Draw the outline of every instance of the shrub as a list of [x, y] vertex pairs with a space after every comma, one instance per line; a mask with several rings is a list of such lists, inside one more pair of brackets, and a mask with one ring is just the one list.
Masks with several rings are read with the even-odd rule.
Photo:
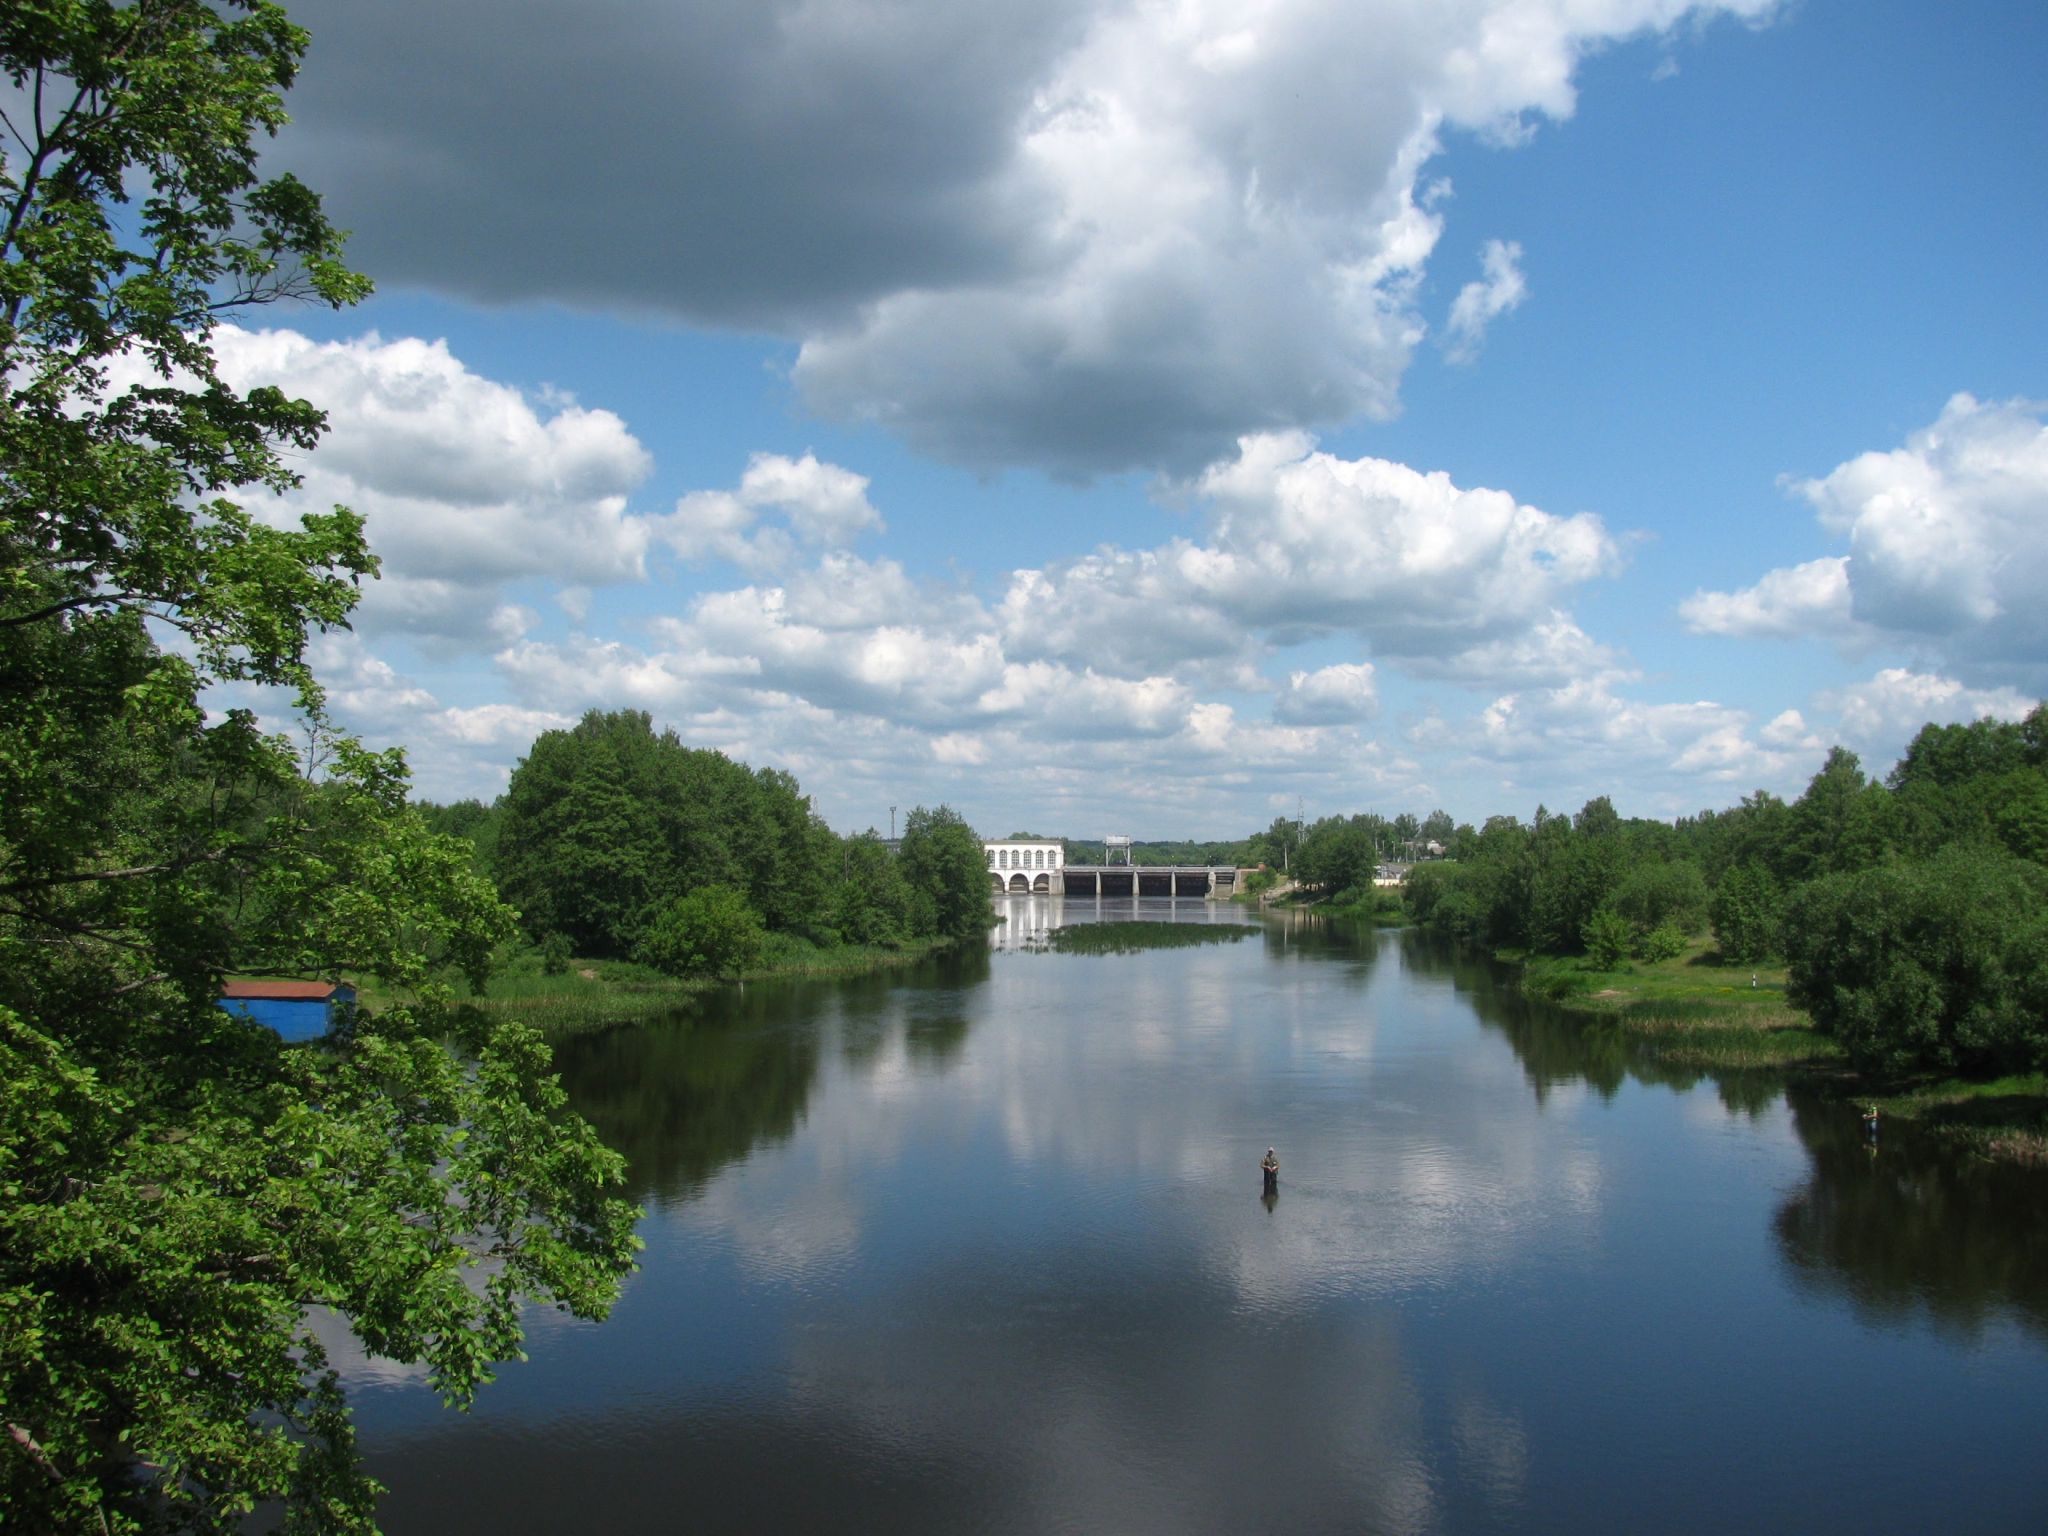
[[1583, 926], [1582, 937], [1588, 958], [1597, 969], [1607, 970], [1617, 969], [1627, 957], [1634, 932], [1626, 918], [1610, 906], [1603, 906], [1595, 911]]
[[763, 924], [742, 893], [729, 886], [707, 884], [677, 898], [660, 912], [640, 944], [639, 958], [666, 974], [679, 977], [736, 976], [759, 962], [766, 936]]

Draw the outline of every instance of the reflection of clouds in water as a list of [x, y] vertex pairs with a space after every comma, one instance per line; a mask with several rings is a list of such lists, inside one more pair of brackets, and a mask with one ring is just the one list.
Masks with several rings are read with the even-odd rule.
[[691, 1227], [694, 1233], [713, 1232], [753, 1277], [804, 1291], [845, 1270], [859, 1254], [866, 1205], [845, 1186], [818, 1187], [802, 1200], [764, 1206], [744, 1198], [737, 1183], [710, 1191], [692, 1214]]
[[353, 1391], [365, 1388], [390, 1388], [424, 1383], [428, 1373], [424, 1364], [407, 1364], [371, 1354], [354, 1334], [343, 1317], [326, 1307], [312, 1307], [306, 1313], [306, 1331], [315, 1338], [326, 1352], [330, 1366], [339, 1373], [347, 1389]]
[[[957, 1177], [985, 1182], [990, 1164], [1013, 1185], [1081, 1198], [1075, 1221], [1112, 1218], [1130, 1201], [1129, 1220], [1172, 1223], [1205, 1255], [1199, 1262], [1245, 1306], [1287, 1312], [1507, 1269], [1540, 1231], [1549, 1244], [1595, 1241], [1604, 1170], [1573, 1122], [1594, 1099], [1581, 1085], [1561, 1085], [1546, 1114], [1532, 1111], [1519, 1065], [1508, 1051], [1439, 1053], [1427, 1032], [1383, 1016], [1368, 987], [1332, 996], [1328, 987], [1269, 986], [1258, 1008], [1229, 1012], [1246, 976], [1271, 974], [1255, 949], [1097, 957], [1017, 956], [1000, 962], [992, 985], [963, 992], [895, 993], [877, 1017], [864, 1018], [859, 1052], [834, 1048], [839, 1021], [826, 1019], [821, 1086], [810, 1097], [801, 1136], [754, 1152], [741, 1176], [715, 1182], [683, 1215], [692, 1232], [731, 1249], [755, 1278], [804, 1285], [857, 1260], [864, 1229], [897, 1174], [928, 1174], [947, 1189], [959, 1157], [980, 1161]], [[1256, 1158], [1274, 1144], [1282, 1148], [1281, 1202], [1271, 1220], [1247, 1233], [1241, 1207], [1256, 1190]], [[908, 1047], [923, 1017], [972, 1017], [956, 1052], [936, 1061]]]
[[[1328, 1525], [1332, 1510], [1344, 1510], [1352, 1527], [1393, 1533], [1432, 1530], [1439, 1515], [1427, 1462], [1420, 1400], [1391, 1325], [1344, 1326], [1327, 1320], [1281, 1330], [1194, 1324], [1210, 1344], [1188, 1351], [1177, 1324], [1190, 1304], [1182, 1291], [1105, 1293], [1083, 1328], [1046, 1327], [1041, 1306], [1057, 1304], [1024, 1275], [959, 1276], [923, 1300], [914, 1323], [860, 1319], [804, 1330], [793, 1338], [788, 1381], [807, 1418], [825, 1421], [896, 1458], [989, 1463], [982, 1476], [1003, 1487], [1006, 1528], [1186, 1532], [1277, 1530]], [[1208, 1294], [1195, 1305], [1212, 1308], [1223, 1299]]]
[[1478, 1488], [1497, 1513], [1504, 1513], [1522, 1503], [1530, 1461], [1529, 1439], [1518, 1415], [1495, 1405], [1476, 1394], [1466, 1394], [1456, 1404], [1453, 1421], [1453, 1438], [1463, 1479], [1468, 1485]]

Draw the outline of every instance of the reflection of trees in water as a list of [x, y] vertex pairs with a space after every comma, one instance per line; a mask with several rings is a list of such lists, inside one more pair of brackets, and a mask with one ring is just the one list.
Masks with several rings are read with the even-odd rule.
[[605, 1143], [627, 1156], [634, 1199], [695, 1194], [714, 1173], [762, 1141], [786, 1139], [801, 1119], [817, 1069], [818, 1036], [814, 1027], [791, 1028], [785, 1017], [788, 1002], [760, 995], [779, 989], [748, 988], [745, 995], [710, 999], [702, 1009], [568, 1040], [557, 1049], [557, 1063], [574, 1107], [594, 1124]]
[[1889, 1127], [1873, 1152], [1854, 1107], [1796, 1090], [1788, 1095], [1796, 1127], [1813, 1160], [1808, 1183], [1784, 1202], [1774, 1220], [1780, 1255], [1800, 1287], [1847, 1298], [1869, 1320], [1898, 1321], [1923, 1311], [1937, 1323], [1974, 1335], [1988, 1320], [2010, 1314], [2036, 1332], [2048, 1333], [2048, 1181], [2035, 1172], [1987, 1162], [1914, 1138], [1903, 1127]]
[[855, 1068], [876, 1060], [894, 1028], [903, 1027], [907, 1051], [929, 1064], [949, 1064], [963, 1047], [971, 1025], [960, 991], [988, 977], [989, 955], [978, 949], [944, 955], [920, 967], [824, 981], [761, 983], [711, 993], [659, 1019], [567, 1039], [556, 1046], [556, 1064], [574, 1107], [595, 1125], [604, 1142], [627, 1157], [633, 1199], [694, 1196], [714, 1174], [761, 1144], [788, 1139], [803, 1118], [821, 1058], [823, 1018], [837, 1019], [842, 1057]]
[[1711, 1079], [1723, 1105], [1732, 1111], [1755, 1117], [1776, 1102], [1785, 1087], [1784, 1075], [1766, 1070], [1715, 1071], [1691, 1065], [1676, 1065], [1660, 1058], [1653, 1047], [1599, 1016], [1572, 1013], [1522, 992], [1515, 984], [1513, 969], [1455, 941], [1410, 928], [1398, 934], [1404, 966], [1412, 975], [1447, 978], [1485, 1026], [1500, 1032], [1515, 1050], [1540, 1104], [1555, 1085], [1584, 1082], [1606, 1099], [1630, 1079], [1683, 1092]]
[[1844, 1296], [1872, 1320], [1897, 1321], [1923, 1311], [1939, 1323], [1973, 1333], [1991, 1318], [2011, 1314], [2036, 1331], [2048, 1332], [2048, 1181], [2036, 1172], [1989, 1163], [1913, 1137], [1903, 1128], [1888, 1129], [1873, 1154], [1854, 1106], [1788, 1085], [1783, 1075], [1765, 1071], [1716, 1072], [1668, 1065], [1613, 1024], [1570, 1014], [1516, 991], [1511, 970], [1465, 948], [1416, 930], [1400, 934], [1403, 962], [1413, 975], [1447, 978], [1483, 1022], [1510, 1041], [1540, 1101], [1551, 1086], [1582, 1081], [1609, 1097], [1629, 1079], [1683, 1091], [1709, 1078], [1728, 1108], [1755, 1115], [1784, 1097], [1813, 1165], [1806, 1185], [1783, 1203], [1774, 1220], [1780, 1255], [1800, 1287]]
[[1382, 951], [1376, 939], [1378, 931], [1361, 921], [1326, 915], [1311, 909], [1283, 908], [1266, 914], [1269, 920], [1262, 924], [1264, 949], [1268, 958], [1311, 958], [1341, 966], [1346, 977], [1362, 986], [1370, 979]]

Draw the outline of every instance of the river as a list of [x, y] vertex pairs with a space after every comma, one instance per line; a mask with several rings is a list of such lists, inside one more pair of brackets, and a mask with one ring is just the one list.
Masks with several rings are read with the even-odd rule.
[[[349, 1382], [387, 1533], [640, 1531], [1079, 1532], [2040, 1532], [2048, 1529], [2048, 1179], [1946, 1157], [1892, 1130], [1868, 1148], [1853, 1109], [1755, 1081], [1670, 1072], [1506, 989], [1493, 969], [1408, 932], [1377, 934], [1295, 916], [1237, 942], [1105, 957], [1041, 952], [1045, 927], [1102, 916], [1247, 923], [1228, 905], [1016, 897], [986, 952], [845, 982], [750, 987], [682, 1016], [568, 1041], [558, 1055], [573, 1102], [628, 1159], [647, 1250], [611, 1320], [597, 1327], [536, 1310], [527, 1362], [508, 1366], [467, 1416], [446, 1411], [410, 1372], [352, 1364]], [[1283, 1164], [1276, 1197], [1263, 1196], [1257, 1163], [1271, 1145]]]

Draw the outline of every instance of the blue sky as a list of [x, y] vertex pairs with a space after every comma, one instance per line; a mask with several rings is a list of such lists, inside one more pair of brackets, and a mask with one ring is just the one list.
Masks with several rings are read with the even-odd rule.
[[301, 0], [313, 46], [272, 159], [321, 188], [379, 295], [344, 315], [274, 310], [219, 338], [231, 375], [285, 384], [331, 411], [300, 500], [364, 512], [387, 575], [320, 658], [339, 716], [375, 744], [404, 743], [426, 796], [495, 795], [534, 734], [593, 708], [641, 707], [688, 742], [795, 772], [836, 827], [886, 826], [889, 807], [949, 801], [984, 830], [1234, 836], [1293, 810], [1531, 814], [1609, 792], [1626, 814], [1669, 816], [1802, 785], [1837, 740], [1882, 771], [1920, 722], [2022, 714], [2048, 687], [2048, 383], [2038, 255], [2048, 244], [2048, 7], [1745, 0], [989, 0], [599, 0], [411, 5]]

